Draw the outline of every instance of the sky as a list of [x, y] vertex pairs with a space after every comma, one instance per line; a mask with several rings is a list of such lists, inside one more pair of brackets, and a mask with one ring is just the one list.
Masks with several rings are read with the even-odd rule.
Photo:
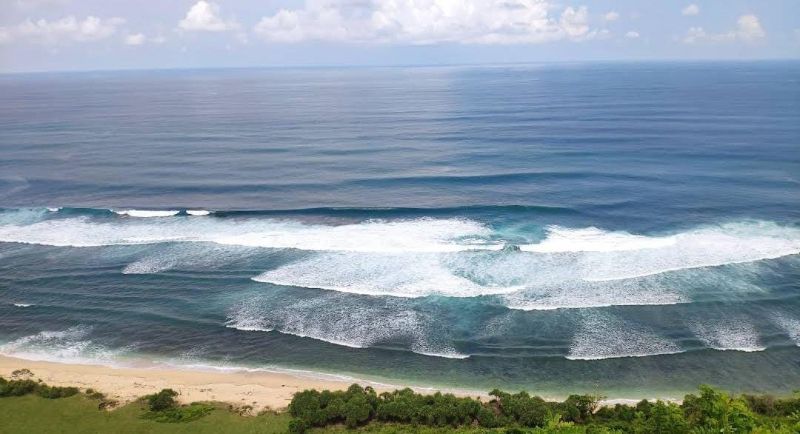
[[271, 66], [447, 65], [607, 60], [800, 59], [800, 0], [725, 0], [705, 1], [577, 0], [570, 2], [539, 0], [57, 0], [0, 0], [0, 72]]

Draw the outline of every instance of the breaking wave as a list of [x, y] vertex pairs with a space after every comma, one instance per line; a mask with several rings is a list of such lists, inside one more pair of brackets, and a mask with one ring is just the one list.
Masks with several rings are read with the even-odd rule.
[[89, 364], [93, 363], [108, 364], [113, 363], [115, 359], [127, 350], [113, 350], [93, 342], [89, 337], [93, 328], [87, 326], [79, 325], [64, 330], [44, 331], [17, 339], [7, 343], [0, 345], [0, 354], [29, 360], [42, 361], [85, 363]]
[[717, 318], [705, 318], [701, 320], [696, 320], [690, 324], [690, 327], [697, 338], [698, 338], [708, 347], [722, 351], [731, 350], [747, 352], [754, 352], [766, 350], [766, 346], [762, 344], [757, 330], [753, 324], [748, 318], [740, 315], [724, 315]]
[[300, 337], [304, 337], [353, 348], [363, 348], [379, 346], [391, 348], [396, 347], [407, 348], [416, 353], [425, 355], [449, 358], [467, 358], [468, 355], [461, 354], [447, 342], [446, 334], [435, 332], [429, 319], [419, 312], [390, 303], [382, 306], [356, 306], [338, 302], [334, 296], [296, 301], [279, 309], [266, 300], [256, 299], [243, 302], [235, 306], [229, 314], [228, 327], [246, 331], [273, 331]]
[[[285, 286], [301, 287], [379, 296], [418, 297], [437, 295], [452, 297], [495, 297], [511, 308], [525, 310], [629, 305], [672, 304], [692, 302], [695, 281], [708, 282], [727, 291], [749, 292], [762, 290], [746, 279], [715, 272], [715, 268], [800, 254], [800, 228], [761, 221], [746, 221], [700, 227], [671, 234], [653, 236], [593, 228], [540, 227], [524, 230], [491, 226], [483, 222], [461, 218], [421, 218], [386, 220], [313, 220], [219, 213], [208, 214], [205, 210], [165, 211], [132, 210], [109, 212], [64, 209], [54, 212], [23, 210], [0, 212], [0, 242], [79, 247], [156, 244], [171, 244], [162, 251], [123, 266], [123, 274], [156, 273], [179, 266], [209, 266], [221, 261], [237, 249], [288, 250], [301, 252], [252, 278], [256, 281]], [[222, 252], [207, 248], [209, 243], [230, 250]]]
[[680, 346], [661, 336], [646, 326], [612, 316], [594, 312], [585, 314], [580, 326], [576, 333], [568, 354], [566, 358], [572, 360], [594, 360], [627, 357], [641, 357], [680, 353], [684, 351]]

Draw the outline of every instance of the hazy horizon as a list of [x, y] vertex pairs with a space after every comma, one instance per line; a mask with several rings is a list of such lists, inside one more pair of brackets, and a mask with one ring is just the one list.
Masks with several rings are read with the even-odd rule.
[[411, 1], [273, 0], [255, 4], [238, 0], [223, 1], [187, 0], [165, 4], [147, 3], [134, 6], [117, 2], [58, 0], [6, 0], [0, 19], [0, 73], [149, 69], [179, 69], [283, 67], [409, 66], [525, 64], [547, 62], [757, 60], [790, 60], [800, 58], [800, 4], [791, 1], [759, 2], [754, 1], [714, 2], [670, 1], [644, 5], [631, 1], [589, 0], [563, 3], [540, 0], [457, 2], [442, 0]]

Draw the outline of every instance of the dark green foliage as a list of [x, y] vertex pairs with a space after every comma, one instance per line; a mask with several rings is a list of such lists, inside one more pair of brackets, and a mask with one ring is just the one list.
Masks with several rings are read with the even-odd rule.
[[599, 398], [597, 397], [586, 395], [571, 395], [561, 404], [560, 409], [563, 411], [562, 418], [566, 421], [581, 423], [587, 422], [591, 417], [598, 406]]
[[660, 400], [655, 403], [648, 405], [647, 408], [637, 412], [636, 418], [633, 425], [636, 433], [661, 434], [679, 434], [688, 432], [688, 426], [681, 407], [673, 403], [666, 403]]
[[38, 386], [38, 383], [32, 380], [14, 380], [8, 381], [1, 377], [0, 378], [0, 397], [21, 396], [34, 393]]
[[700, 395], [686, 395], [682, 405], [687, 421], [690, 426], [719, 433], [732, 433], [751, 432], [755, 424], [755, 418], [744, 399], [732, 397], [725, 393], [716, 390], [703, 384], [700, 388]]
[[374, 416], [376, 407], [379, 401], [376, 393], [371, 387], [363, 388], [355, 383], [345, 391], [327, 391], [319, 392], [315, 390], [307, 390], [296, 394], [289, 406], [290, 414], [295, 418], [290, 426], [291, 432], [300, 433], [311, 427], [321, 427], [329, 424], [344, 423], [349, 427], [355, 427], [368, 421]]
[[489, 394], [493, 399], [487, 402], [471, 398], [439, 393], [428, 395], [419, 394], [408, 388], [378, 395], [370, 388], [364, 389], [355, 385], [344, 391], [325, 391], [307, 390], [296, 394], [289, 407], [293, 420], [290, 425], [290, 432], [298, 434], [315, 427], [338, 425], [353, 428], [373, 422], [398, 432], [445, 430], [453, 428], [467, 431], [478, 428], [508, 433], [593, 433], [679, 434], [693, 432], [737, 433], [758, 432], [791, 432], [800, 426], [800, 396], [780, 399], [768, 396], [731, 396], [707, 386], [701, 386], [699, 396], [687, 395], [681, 405], [671, 402], [642, 400], [635, 405], [617, 404], [613, 406], [600, 407], [600, 398], [588, 395], [572, 395], [562, 402], [549, 402], [525, 392], [511, 393], [494, 390]]
[[147, 401], [150, 412], [157, 412], [177, 408], [177, 401], [173, 398], [179, 394], [171, 389], [163, 389], [159, 392], [145, 397]]
[[36, 394], [44, 398], [53, 399], [64, 398], [72, 396], [78, 394], [79, 390], [75, 387], [65, 387], [49, 386], [41, 384], [37, 387]]
[[531, 397], [527, 392], [520, 392], [516, 394], [512, 394], [501, 392], [496, 390], [491, 393], [496, 398], [499, 411], [508, 419], [526, 427], [539, 427], [544, 426], [547, 421], [551, 419], [556, 410], [556, 405], [547, 402], [537, 396]]
[[180, 406], [174, 398], [179, 394], [171, 389], [163, 389], [157, 393], [143, 397], [147, 401], [148, 410], [150, 410], [141, 417], [159, 422], [170, 423], [189, 422], [200, 418], [213, 411], [214, 407], [206, 404], [198, 403], [193, 403], [189, 405]]
[[105, 394], [102, 393], [91, 388], [90, 388], [85, 391], [86, 396], [91, 399], [94, 399], [101, 400], [105, 399]]
[[774, 417], [785, 417], [800, 413], [800, 392], [796, 392], [794, 397], [788, 398], [777, 398], [771, 395], [753, 395], [745, 394], [740, 397], [746, 402], [749, 409], [755, 413], [760, 415]]
[[197, 403], [189, 404], [191, 405], [169, 408], [158, 411], [153, 411], [146, 413], [143, 417], [157, 422], [168, 423], [174, 423], [189, 422], [200, 418], [213, 411], [214, 407], [205, 404]]
[[[53, 399], [69, 397], [79, 393], [78, 389], [74, 387], [62, 387], [50, 386], [28, 379], [6, 380], [0, 376], [0, 397], [21, 396], [34, 393], [44, 398]], [[22, 376], [15, 375], [17, 378]]]
[[301, 434], [305, 432], [309, 427], [305, 420], [297, 418], [293, 418], [289, 423], [289, 430], [290, 434]]

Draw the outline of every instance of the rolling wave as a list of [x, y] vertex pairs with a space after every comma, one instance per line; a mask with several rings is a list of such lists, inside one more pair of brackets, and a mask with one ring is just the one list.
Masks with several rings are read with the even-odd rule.
[[762, 343], [757, 330], [750, 320], [746, 317], [734, 315], [727, 315], [714, 318], [706, 318], [692, 322], [690, 326], [696, 337], [700, 339], [707, 347], [722, 351], [731, 350], [747, 352], [754, 352], [766, 350], [766, 346]]
[[94, 342], [89, 337], [93, 328], [79, 324], [64, 330], [44, 331], [31, 335], [22, 337], [7, 343], [0, 345], [0, 354], [31, 360], [76, 363], [99, 363], [106, 364], [113, 363], [116, 358], [126, 352], [129, 348], [113, 350]]
[[566, 358], [572, 360], [595, 360], [628, 357], [643, 357], [656, 355], [675, 354], [685, 352], [681, 347], [668, 339], [659, 335], [644, 325], [638, 324], [609, 315], [605, 315], [597, 312], [591, 312], [585, 314], [580, 326], [576, 332], [575, 336]]
[[797, 346], [800, 346], [800, 319], [793, 318], [787, 314], [781, 312], [777, 312], [774, 317], [774, 321], [788, 336]]
[[423, 218], [411, 220], [390, 221], [370, 220], [355, 224], [329, 225], [309, 224], [298, 221], [274, 219], [242, 219], [238, 220], [208, 219], [197, 221], [186, 218], [154, 218], [147, 221], [94, 219], [83, 217], [49, 219], [27, 224], [7, 224], [0, 226], [0, 241], [44, 245], [78, 247], [147, 244], [178, 242], [208, 242], [234, 246], [323, 251], [394, 252], [449, 252], [480, 249], [500, 249], [503, 245], [485, 240], [491, 233], [489, 228], [477, 222], [463, 219], [437, 219]]
[[381, 306], [353, 305], [338, 302], [335, 297], [324, 297], [312, 299], [298, 300], [280, 309], [275, 309], [273, 304], [265, 299], [251, 299], [240, 303], [232, 308], [226, 326], [232, 328], [245, 331], [274, 331], [290, 335], [309, 338], [352, 348], [363, 348], [379, 346], [388, 347], [406, 347], [418, 354], [448, 358], [468, 358], [446, 342], [446, 335], [434, 333], [430, 319], [419, 312], [391, 304]]
[[169, 217], [174, 216], [180, 213], [180, 210], [140, 210], [133, 209], [129, 210], [115, 210], [114, 212], [119, 215], [134, 217], [148, 218], [159, 217]]

